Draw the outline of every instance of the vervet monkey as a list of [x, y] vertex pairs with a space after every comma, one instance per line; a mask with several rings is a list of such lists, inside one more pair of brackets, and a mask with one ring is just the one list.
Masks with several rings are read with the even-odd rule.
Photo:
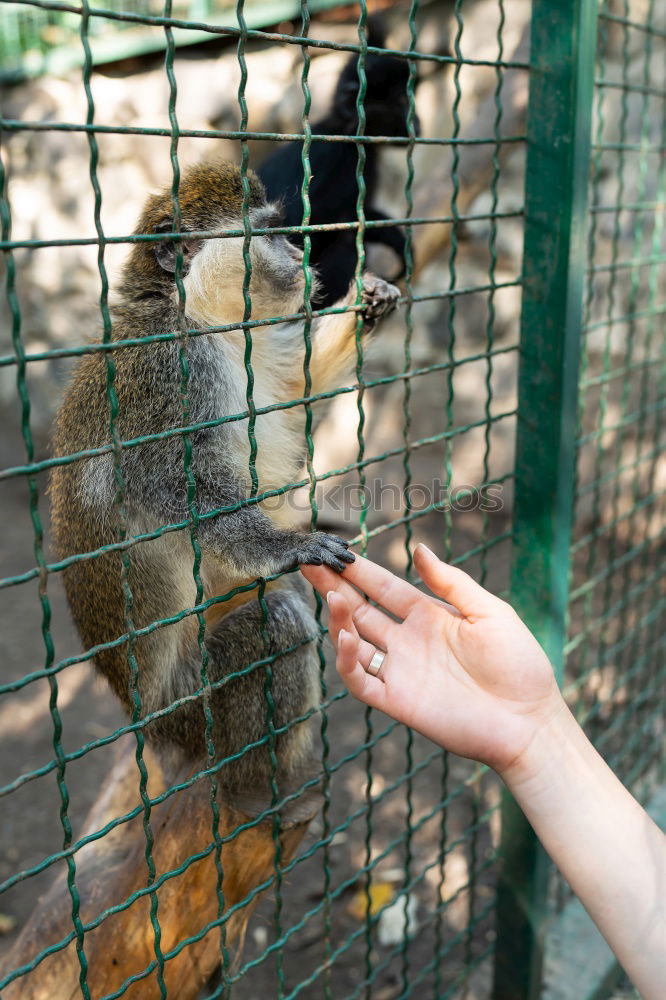
[[[227, 163], [199, 165], [184, 173], [179, 189], [182, 240], [135, 242], [123, 271], [111, 338], [117, 342], [187, 328], [194, 331], [243, 321], [243, 237], [188, 239], [187, 232], [242, 229], [243, 188], [239, 169]], [[194, 481], [204, 600], [303, 563], [323, 563], [340, 572], [354, 558], [341, 538], [323, 532], [305, 533], [295, 527], [287, 503], [276, 511], [263, 502], [242, 504], [251, 494], [247, 417], [191, 431], [191, 473]], [[174, 616], [197, 603], [190, 532], [180, 528], [130, 546], [126, 581], [119, 550], [73, 562], [63, 572], [72, 615], [86, 649], [111, 643], [128, 632]], [[269, 618], [264, 628], [256, 588], [205, 611], [208, 678], [213, 685], [264, 657], [291, 648], [273, 662], [274, 726], [280, 729], [318, 704], [319, 676], [314, 644], [317, 628], [297, 573], [267, 584], [265, 599]], [[116, 433], [124, 441], [181, 427], [184, 418], [178, 338], [113, 350]], [[50, 488], [55, 542], [59, 560], [119, 541], [119, 481], [110, 450], [102, 455], [59, 465], [53, 470]], [[121, 449], [122, 504], [127, 538], [190, 518], [182, 433]], [[133, 643], [142, 718], [202, 689], [197, 616], [192, 614], [140, 636]], [[189, 425], [211, 422], [247, 411], [244, 332], [240, 329], [191, 335], [187, 342]], [[55, 421], [55, 453], [58, 457], [107, 445], [111, 440], [106, 358], [98, 351], [81, 359]], [[252, 320], [297, 313], [302, 307], [305, 283], [301, 252], [279, 233], [250, 238]], [[254, 402], [259, 408], [302, 396], [305, 389], [303, 320], [253, 329]], [[265, 668], [259, 667], [212, 690], [211, 702], [216, 759], [231, 755], [266, 735]], [[298, 477], [304, 450], [300, 406], [258, 414], [255, 429], [259, 491], [277, 488]], [[353, 370], [356, 359], [356, 311], [316, 318], [312, 321], [311, 392], [316, 393], [336, 388]], [[207, 760], [202, 695], [147, 723], [145, 735], [156, 743], [175, 747], [194, 761]], [[266, 742], [219, 769], [221, 795], [238, 802], [248, 797], [263, 804], [270, 796], [270, 759]], [[278, 782], [282, 789], [293, 787], [312, 747], [308, 725], [300, 722], [277, 736]], [[94, 660], [129, 714], [133, 713], [132, 677], [127, 641], [95, 652]], [[398, 289], [368, 274], [363, 279], [362, 311], [366, 333], [396, 305]], [[136, 234], [173, 232], [173, 196], [167, 191], [148, 198]], [[254, 229], [275, 226], [279, 220], [258, 178], [248, 172], [250, 221]], [[185, 310], [180, 316], [176, 276], [177, 246], [181, 247]], [[216, 509], [238, 505], [232, 512], [209, 516]], [[126, 620], [126, 590], [131, 593], [130, 619]], [[356, 301], [353, 287], [340, 305]]]

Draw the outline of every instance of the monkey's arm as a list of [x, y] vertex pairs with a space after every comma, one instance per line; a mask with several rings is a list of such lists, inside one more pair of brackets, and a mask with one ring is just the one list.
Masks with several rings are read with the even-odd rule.
[[[213, 443], [213, 432], [202, 431], [194, 435], [192, 472], [195, 480], [195, 501], [198, 517], [198, 538], [201, 546], [228, 564], [233, 572], [252, 578], [270, 575], [292, 569], [301, 564], [326, 565], [340, 573], [353, 558], [344, 539], [322, 532], [306, 533], [278, 528], [256, 502], [247, 503], [248, 489], [241, 479], [211, 456], [220, 446], [219, 442]], [[171, 483], [165, 478], [160, 484], [158, 493], [152, 483], [152, 497], [144, 496], [143, 503], [161, 519], [174, 517], [174, 497], [183, 497], [180, 483]], [[178, 510], [177, 515], [187, 518], [188, 510]]]
[[[405, 245], [405, 235], [400, 227], [393, 225], [385, 227], [373, 227], [365, 231], [365, 242], [382, 244], [390, 247], [400, 258], [402, 265], [400, 273], [395, 278], [400, 278], [405, 272], [405, 261], [404, 257]], [[384, 221], [390, 217], [370, 206], [366, 210], [366, 221]]]
[[233, 566], [240, 574], [253, 578], [283, 572], [303, 564], [326, 565], [340, 573], [354, 558], [345, 541], [337, 536], [320, 531], [309, 534], [277, 528], [257, 505], [251, 505], [200, 523], [199, 534], [201, 544]]
[[[390, 226], [372, 227], [365, 231], [365, 242], [383, 243], [390, 246], [402, 257], [404, 257], [405, 236], [401, 228], [395, 225]], [[390, 217], [371, 206], [367, 206], [365, 212], [366, 221], [387, 221]]]
[[[317, 317], [312, 324], [311, 338], [312, 348], [309, 366], [313, 394], [330, 390], [345, 381], [354, 370], [357, 358], [356, 336], [358, 311], [351, 311]], [[363, 320], [363, 333], [366, 337], [372, 332], [380, 320], [395, 309], [400, 293], [395, 286], [371, 274], [365, 274], [363, 278], [363, 290], [361, 301]], [[304, 381], [302, 363], [304, 352], [302, 327], [291, 327], [290, 334], [295, 340], [293, 347], [293, 362], [290, 366], [291, 376], [286, 385], [287, 392], [294, 398], [304, 393]], [[348, 306], [356, 303], [356, 286], [354, 281], [344, 298], [335, 306]]]

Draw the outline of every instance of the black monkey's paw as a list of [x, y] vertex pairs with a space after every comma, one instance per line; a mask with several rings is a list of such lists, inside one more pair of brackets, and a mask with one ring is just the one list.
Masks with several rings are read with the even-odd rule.
[[354, 554], [348, 551], [348, 543], [338, 536], [319, 531], [299, 537], [297, 545], [289, 552], [290, 566], [303, 564], [326, 565], [339, 573], [343, 571], [346, 565], [353, 562], [355, 558]]
[[363, 308], [364, 325], [366, 332], [372, 331], [379, 321], [392, 312], [396, 307], [400, 293], [397, 287], [374, 275], [366, 273], [363, 278], [363, 291], [361, 301]]

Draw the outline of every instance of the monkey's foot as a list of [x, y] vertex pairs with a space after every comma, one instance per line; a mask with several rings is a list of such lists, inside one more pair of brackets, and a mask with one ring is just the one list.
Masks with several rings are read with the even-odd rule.
[[361, 301], [363, 307], [364, 327], [366, 332], [370, 332], [378, 323], [382, 319], [395, 309], [400, 295], [399, 289], [386, 281], [366, 272], [363, 278], [363, 291]]
[[288, 552], [288, 568], [301, 564], [326, 565], [339, 573], [343, 571], [346, 565], [353, 562], [355, 558], [354, 554], [348, 551], [348, 543], [338, 536], [319, 531], [299, 537], [297, 545]]

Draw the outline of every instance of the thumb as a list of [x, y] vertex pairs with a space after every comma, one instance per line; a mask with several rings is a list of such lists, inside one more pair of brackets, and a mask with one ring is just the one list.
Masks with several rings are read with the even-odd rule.
[[417, 569], [423, 581], [430, 590], [455, 608], [466, 618], [480, 617], [496, 609], [496, 598], [473, 580], [467, 573], [440, 560], [425, 544], [421, 543], [415, 548], [414, 561]]

